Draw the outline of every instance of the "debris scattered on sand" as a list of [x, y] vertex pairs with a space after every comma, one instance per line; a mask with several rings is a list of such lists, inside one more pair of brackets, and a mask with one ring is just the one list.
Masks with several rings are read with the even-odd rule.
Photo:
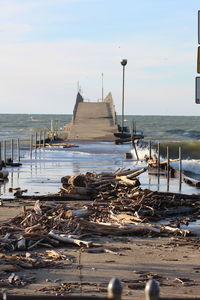
[[[191, 234], [190, 230], [181, 228], [181, 224], [187, 225], [188, 219], [185, 215], [193, 215], [193, 219], [198, 217], [200, 206], [200, 197], [197, 195], [187, 195], [171, 193], [163, 193], [146, 189], [141, 190], [139, 180], [135, 177], [145, 171], [145, 168], [134, 172], [130, 170], [119, 170], [114, 173], [104, 173], [98, 174], [92, 173], [80, 174], [76, 176], [66, 176], [61, 179], [63, 186], [60, 193], [55, 197], [53, 195], [39, 196], [34, 196], [35, 202], [34, 208], [24, 210], [22, 214], [6, 222], [1, 222], [0, 227], [0, 250], [30, 250], [40, 246], [50, 248], [58, 246], [65, 243], [81, 247], [91, 248], [103, 246], [82, 237], [86, 235], [91, 237], [95, 234], [102, 235], [119, 235], [130, 234], [134, 235], [163, 236], [169, 235], [182, 236], [186, 236]], [[78, 209], [70, 209], [67, 202], [63, 204], [56, 202], [59, 197], [70, 197], [73, 195], [77, 199], [85, 198], [91, 200]], [[166, 225], [160, 222], [167, 217], [174, 217]], [[46, 200], [57, 200], [53, 202], [42, 202], [35, 199]], [[26, 196], [19, 196], [23, 199]], [[176, 216], [185, 216], [180, 218]]]

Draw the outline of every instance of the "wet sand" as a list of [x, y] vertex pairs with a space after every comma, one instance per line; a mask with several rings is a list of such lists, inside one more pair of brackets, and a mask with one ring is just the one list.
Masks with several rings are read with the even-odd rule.
[[123, 299], [133, 299], [144, 298], [144, 288], [145, 284], [149, 278], [154, 277], [160, 284], [160, 291], [161, 296], [198, 296], [200, 289], [200, 279], [199, 274], [200, 270], [199, 261], [199, 249], [189, 246], [177, 247], [171, 244], [170, 238], [157, 238], [119, 237], [111, 238], [102, 238], [97, 240], [107, 245], [115, 247], [119, 249], [118, 254], [104, 253], [88, 253], [80, 249], [68, 247], [62, 248], [58, 248], [60, 252], [68, 256], [73, 258], [73, 263], [69, 264], [63, 260], [62, 267], [53, 267], [41, 269], [22, 270], [15, 273], [20, 276], [34, 277], [33, 283], [29, 284], [25, 287], [8, 289], [8, 293], [27, 294], [67, 294], [68, 292], [63, 287], [67, 285], [72, 287], [71, 294], [96, 295], [106, 294], [107, 284], [112, 277], [116, 277], [121, 280], [123, 287]]

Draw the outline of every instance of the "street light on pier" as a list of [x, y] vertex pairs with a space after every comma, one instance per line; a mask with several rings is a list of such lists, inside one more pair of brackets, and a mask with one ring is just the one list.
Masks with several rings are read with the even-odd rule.
[[122, 59], [121, 64], [123, 67], [123, 78], [122, 93], [122, 110], [121, 125], [121, 131], [123, 134], [124, 128], [124, 91], [125, 75], [125, 67], [127, 63], [127, 59]]

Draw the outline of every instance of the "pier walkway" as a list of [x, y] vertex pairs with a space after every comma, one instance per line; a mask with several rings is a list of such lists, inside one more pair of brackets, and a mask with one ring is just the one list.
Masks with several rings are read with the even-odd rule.
[[84, 140], [115, 141], [114, 132], [117, 132], [116, 115], [112, 97], [110, 92], [107, 97], [101, 102], [84, 102], [83, 98], [80, 93], [78, 93], [73, 113], [73, 118], [72, 123], [66, 124], [64, 128], [68, 133], [68, 138], [71, 140]]

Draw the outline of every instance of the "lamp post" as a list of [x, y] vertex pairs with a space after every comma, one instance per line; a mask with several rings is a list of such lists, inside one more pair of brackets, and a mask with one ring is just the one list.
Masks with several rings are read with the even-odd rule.
[[123, 67], [123, 78], [122, 93], [122, 110], [121, 125], [121, 131], [123, 134], [124, 128], [124, 90], [125, 74], [125, 67], [127, 63], [127, 59], [122, 59], [121, 64]]

